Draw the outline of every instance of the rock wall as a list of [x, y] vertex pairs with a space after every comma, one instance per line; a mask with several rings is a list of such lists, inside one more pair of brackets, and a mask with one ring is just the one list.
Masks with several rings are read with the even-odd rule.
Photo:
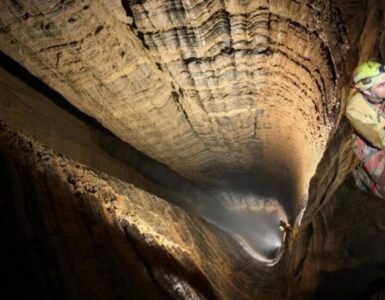
[[[231, 201], [231, 211], [226, 209], [229, 205], [216, 193], [210, 193], [177, 174], [162, 164], [146, 156], [122, 141], [70, 105], [62, 97], [3, 55], [0, 62], [9, 71], [18, 76], [21, 80], [0, 68], [0, 119], [18, 132], [28, 136], [63, 155], [94, 169], [132, 184], [162, 198], [192, 214], [199, 216], [227, 231], [239, 234], [251, 244], [254, 249], [265, 255], [270, 255], [276, 250], [274, 244], [280, 243], [280, 234], [278, 228], [278, 216], [284, 220], [288, 219], [282, 207], [275, 201], [267, 201], [255, 198], [251, 198], [247, 207], [237, 193]], [[276, 242], [271, 246], [260, 245], [257, 241], [263, 238], [267, 234], [273, 234]], [[252, 205], [253, 211], [247, 211]]]
[[[351, 129], [343, 117], [343, 110], [350, 91], [350, 73], [356, 64], [371, 57], [384, 59], [384, 1], [187, 1], [99, 1], [28, 1], [5, 1], [0, 4], [0, 49], [58, 91], [81, 110], [94, 117], [119, 137], [184, 175], [204, 183], [218, 181], [214, 174], [225, 180], [240, 174], [264, 175], [268, 184], [274, 178], [280, 188], [293, 185], [293, 198], [300, 197], [325, 148], [325, 152], [310, 185], [308, 206], [300, 227], [295, 230], [280, 264], [270, 268], [251, 260], [221, 232], [152, 195], [63, 158], [2, 126], [0, 131], [1, 175], [0, 188], [3, 252], [10, 260], [2, 261], [6, 291], [18, 296], [36, 292], [43, 298], [119, 298], [298, 299], [379, 299], [385, 298], [384, 201], [358, 191], [350, 173], [356, 162], [350, 148]], [[11, 286], [26, 286], [19, 290]]]
[[212, 226], [157, 197], [147, 193], [134, 186], [112, 178], [105, 174], [93, 171], [50, 150], [0, 124], [0, 215], [1, 257], [6, 258], [1, 260], [2, 294], [7, 299], [18, 299], [32, 295], [41, 299], [259, 299], [276, 299], [282, 291], [277, 288], [277, 282], [282, 288], [284, 279], [279, 265], [272, 269], [256, 262], [222, 232]]
[[323, 151], [328, 134], [335, 120], [338, 109], [334, 88], [338, 78], [338, 70], [346, 40], [340, 11], [332, 1], [190, 1], [57, 1], [46, 2], [36, 1], [25, 3], [18, 1], [3, 1], [0, 6], [1, 50], [26, 67], [81, 110], [94, 117], [120, 138], [181, 174], [202, 183], [230, 182], [240, 174], [252, 178], [254, 185], [267, 186], [266, 181], [257, 178], [264, 177], [276, 183], [267, 193], [277, 190], [287, 190], [284, 196], [295, 199], [302, 197]]
[[344, 118], [330, 143], [325, 155], [317, 169], [317, 176], [312, 180], [308, 206], [301, 225], [296, 234], [292, 238], [290, 246], [287, 250], [288, 292], [288, 299], [385, 299], [385, 254], [383, 250], [385, 246], [384, 222], [385, 202], [369, 193], [362, 193], [356, 186], [351, 171], [357, 162], [351, 150], [350, 136], [352, 132], [349, 124]]
[[384, 224], [385, 203], [383, 199], [376, 198], [370, 193], [362, 193], [356, 186], [351, 171], [358, 162], [352, 152], [351, 137], [352, 129], [343, 115], [345, 104], [352, 92], [350, 84], [352, 70], [359, 63], [371, 58], [384, 61], [382, 43], [385, 1], [340, 1], [345, 8], [344, 12], [349, 31], [350, 48], [347, 59], [345, 78], [341, 82], [340, 94], [342, 105], [340, 120], [329, 141], [324, 155], [311, 182], [308, 206], [300, 228], [291, 241], [287, 256], [288, 286], [288, 299], [385, 299], [385, 255], [383, 250], [385, 246]]
[[[199, 214], [204, 214], [204, 208], [199, 212], [196, 208], [201, 201], [210, 204], [207, 200], [209, 195], [187, 180], [173, 172], [163, 165], [147, 157], [129, 145], [123, 142], [107, 131], [98, 124], [70, 106], [66, 105], [66, 100], [21, 68], [16, 66], [6, 56], [1, 56], [2, 62], [7, 69], [24, 80], [18, 79], [3, 69], [0, 69], [0, 119], [18, 132], [29, 136], [35, 140], [58, 152], [91, 168], [105, 173], [141, 188], [155, 195], [165, 198], [169, 201], [189, 211]], [[221, 207], [216, 201], [212, 200], [211, 205], [220, 211]], [[210, 209], [210, 205], [206, 205], [205, 209]]]

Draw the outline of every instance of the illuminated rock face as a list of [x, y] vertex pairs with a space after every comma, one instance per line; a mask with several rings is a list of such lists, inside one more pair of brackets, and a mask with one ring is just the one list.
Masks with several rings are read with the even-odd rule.
[[32, 1], [29, 5], [18, 2], [5, 1], [0, 6], [1, 49], [64, 96], [79, 109], [94, 117], [123, 140], [157, 160], [163, 162], [182, 175], [201, 183], [231, 182], [234, 177], [251, 177], [254, 185], [267, 185], [264, 181], [257, 183], [262, 174], [276, 184], [272, 189], [291, 190], [286, 193], [290, 199], [302, 198], [306, 186], [324, 149], [326, 139], [336, 116], [335, 86], [337, 79], [336, 63], [340, 62], [344, 36], [338, 9], [324, 1], [306, 1], [301, 4], [296, 1], [125, 1], [118, 1]]
[[[349, 73], [357, 61], [382, 56], [384, 35], [379, 29], [384, 24], [383, 1], [109, 1], [90, 1], [3, 1], [0, 5], [0, 49], [60, 93], [74, 105], [96, 119], [120, 138], [181, 174], [202, 184], [230, 183], [241, 184], [246, 178], [258, 186], [274, 183], [272, 190], [286, 190], [291, 199], [301, 198], [325, 147], [325, 142], [340, 110], [336, 96], [347, 99]], [[349, 173], [354, 164], [349, 142], [350, 129], [343, 120], [326, 150], [311, 186], [307, 210], [301, 225], [295, 232], [280, 263], [272, 267], [254, 261], [217, 229], [148, 193], [67, 159], [2, 126], [0, 147], [1, 179], [0, 183], [2, 234], [7, 242], [5, 252], [9, 260], [5, 267], [7, 291], [16, 284], [26, 288], [12, 292], [26, 296], [30, 290], [47, 299], [58, 298], [149, 299], [352, 299], [357, 296], [381, 300], [384, 295], [384, 274], [383, 201], [358, 192]], [[152, 182], [115, 161], [113, 167], [102, 170], [122, 175], [154, 193], [162, 192]], [[98, 169], [103, 162], [114, 162], [101, 151], [86, 159]], [[85, 138], [84, 154], [96, 142], [92, 138]], [[345, 62], [342, 56], [347, 50], [344, 45], [351, 46]], [[243, 209], [238, 202], [231, 210]], [[336, 88], [340, 74], [344, 82]], [[24, 276], [18, 283], [21, 269]]]
[[52, 151], [28, 138], [21, 136], [0, 122], [0, 204], [2, 253], [7, 259], [1, 262], [1, 273], [3, 280], [3, 294], [9, 298], [19, 299], [31, 294], [42, 299], [260, 299], [276, 299], [282, 297], [284, 282], [283, 273], [268, 267], [250, 257], [223, 232], [163, 200], [132, 185], [93, 171]]

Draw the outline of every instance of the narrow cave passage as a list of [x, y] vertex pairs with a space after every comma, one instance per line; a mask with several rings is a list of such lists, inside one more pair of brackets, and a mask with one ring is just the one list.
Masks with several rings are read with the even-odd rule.
[[[18, 128], [22, 133], [31, 135], [36, 139], [43, 142], [55, 150], [91, 167], [103, 171], [110, 175], [131, 183], [180, 207], [186, 211], [202, 218], [231, 234], [232, 238], [241, 243], [248, 253], [258, 260], [271, 262], [281, 247], [281, 234], [279, 230], [279, 220], [287, 221], [287, 210], [270, 196], [269, 192], [275, 192], [268, 188], [264, 188], [272, 179], [265, 179], [263, 183], [256, 184], [255, 178], [264, 178], [261, 174], [247, 174], [247, 178], [235, 177], [231, 178], [226, 185], [218, 185], [214, 187], [201, 187], [175, 173], [166, 166], [155, 161], [117, 138], [93, 119], [84, 114], [71, 105], [61, 96], [6, 55], [1, 54], [1, 65], [0, 82], [3, 93], [1, 119], [13, 128]], [[130, 167], [123, 168], [123, 172], [138, 174], [122, 174], [122, 171], [108, 165], [95, 161], [95, 157], [106, 159], [106, 156]], [[89, 132], [81, 129], [85, 125], [97, 139], [86, 140], [83, 136]], [[281, 187], [279, 191], [282, 197], [287, 190]], [[88, 151], [86, 158], [79, 150]], [[49, 132], [45, 130], [46, 125], [51, 128]], [[77, 134], [70, 133], [77, 129]], [[279, 199], [278, 193], [275, 198]]]
[[[347, 18], [360, 4], [355, 1], [208, 1], [192, 0], [170, 1], [55, 1], [49, 3], [6, 1], [0, 4], [0, 31], [1, 69], [0, 73], [1, 169], [0, 197], [13, 200], [16, 204], [4, 201], [0, 204], [13, 213], [5, 222], [21, 228], [7, 244], [7, 255], [17, 248], [30, 274], [39, 275], [36, 290], [53, 298], [62, 290], [65, 298], [95, 297], [99, 299], [123, 299], [126, 294], [133, 299], [286, 299], [288, 285], [286, 263], [300, 273], [308, 258], [283, 255], [283, 233], [279, 230], [280, 219], [293, 225], [309, 198], [309, 183], [316, 171], [340, 112], [341, 79], [346, 77], [344, 54], [348, 48]], [[307, 217], [303, 244], [312, 243], [313, 223]], [[10, 263], [4, 268], [12, 273], [8, 283], [18, 282]], [[97, 282], [103, 292], [98, 296], [93, 285]], [[52, 284], [52, 288], [44, 287], [44, 280]], [[137, 279], [130, 278], [133, 272], [140, 274]], [[95, 271], [95, 279], [85, 279]], [[84, 284], [76, 287], [76, 277]], [[38, 240], [36, 248], [28, 243]], [[45, 258], [53, 267], [44, 266]], [[15, 253], [10, 261], [19, 259]]]
[[[270, 222], [277, 225], [282, 218], [293, 222], [306, 197], [308, 183], [323, 152], [328, 135], [336, 119], [337, 104], [335, 96], [337, 78], [336, 61], [340, 60], [345, 36], [336, 5], [328, 2], [315, 4], [289, 1], [285, 5], [278, 1], [208, 1], [146, 2], [124, 0], [110, 5], [78, 2], [26, 5], [6, 2], [2, 6], [1, 25], [3, 29], [2, 50], [62, 95], [77, 108], [94, 118], [119, 138], [207, 190], [217, 204], [199, 214], [226, 230], [238, 231], [249, 226], [232, 222], [226, 210], [219, 207], [228, 205], [230, 197], [232, 209], [242, 210], [246, 207], [244, 199], [252, 199], [254, 210], [270, 202], [288, 216], [274, 216]], [[216, 212], [223, 211], [223, 216]]]
[[[265, 262], [273, 262], [275, 257], [282, 249], [282, 234], [279, 229], [279, 220], [292, 221], [294, 217], [293, 202], [294, 196], [292, 180], [287, 172], [287, 168], [264, 170], [264, 172], [245, 171], [234, 174], [227, 173], [226, 177], [220, 176], [216, 183], [200, 187], [188, 180], [181, 177], [164, 165], [160, 164], [118, 139], [96, 121], [81, 112], [71, 105], [64, 98], [3, 53], [1, 57], [2, 74], [2, 89], [12, 97], [15, 89], [21, 91], [27, 91], [23, 96], [28, 97], [28, 88], [10, 77], [15, 76], [19, 78], [30, 87], [48, 97], [45, 101], [53, 101], [55, 106], [60, 108], [50, 112], [55, 115], [57, 125], [56, 132], [51, 132], [51, 135], [63, 134], [62, 129], [64, 125], [58, 122], [62, 110], [94, 129], [101, 137], [97, 137], [97, 147], [119, 161], [126, 163], [144, 176], [148, 180], [160, 186], [162, 190], [149, 188], [149, 184], [142, 180], [133, 181], [136, 185], [162, 197], [195, 215], [202, 217], [227, 232], [242, 245], [252, 257]], [[21, 115], [16, 118], [14, 114], [22, 108], [25, 112], [41, 105], [48, 105], [45, 102], [28, 103], [28, 99], [12, 99], [12, 105], [3, 97], [3, 105], [8, 106], [2, 113], [2, 118], [17, 127], [22, 127], [25, 133], [31, 134], [53, 146], [58, 151], [77, 159], [82, 159], [79, 154], [68, 149], [67, 141], [58, 142], [56, 136], [46, 137], [44, 131], [36, 133], [36, 127], [41, 122], [51, 126], [49, 119], [44, 115], [40, 115], [37, 110], [27, 118]], [[84, 159], [82, 162], [99, 169], [102, 167]], [[106, 168], [102, 170], [113, 176], [118, 176], [112, 169]], [[132, 178], [123, 177], [119, 174], [119, 178], [132, 182]], [[186, 201], [185, 197], [193, 199]]]

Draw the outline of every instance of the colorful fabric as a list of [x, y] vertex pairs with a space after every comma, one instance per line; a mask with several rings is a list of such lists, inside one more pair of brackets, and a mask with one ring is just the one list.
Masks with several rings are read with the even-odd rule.
[[353, 151], [360, 161], [360, 165], [357, 167], [353, 173], [358, 187], [362, 190], [370, 190], [379, 197], [385, 199], [385, 150], [377, 149], [370, 145], [364, 140], [356, 135], [355, 139]]
[[360, 162], [359, 166], [353, 171], [357, 186], [362, 190], [369, 190], [379, 197], [385, 199], [385, 126], [384, 103], [378, 104], [372, 104], [360, 94], [355, 94], [350, 100], [347, 106], [346, 115], [351, 124], [357, 133], [354, 138], [353, 150]]

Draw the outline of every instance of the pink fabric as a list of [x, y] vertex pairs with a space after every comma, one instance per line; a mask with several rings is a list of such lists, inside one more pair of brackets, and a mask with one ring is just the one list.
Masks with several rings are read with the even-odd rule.
[[361, 179], [366, 178], [363, 183], [374, 193], [378, 196], [385, 199], [385, 151], [374, 147], [368, 144], [369, 143], [357, 136], [356, 136], [353, 150], [355, 154], [359, 159], [361, 163], [361, 169], [369, 176], [362, 176]]

